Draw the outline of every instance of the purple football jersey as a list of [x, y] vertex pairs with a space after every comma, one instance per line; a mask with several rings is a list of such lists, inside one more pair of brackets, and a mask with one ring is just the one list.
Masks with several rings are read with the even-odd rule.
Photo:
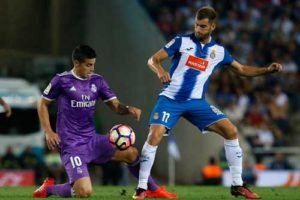
[[57, 116], [56, 131], [59, 135], [61, 140], [60, 147], [62, 151], [74, 150], [79, 151], [84, 150], [77, 147], [84, 147], [92, 137], [96, 133], [93, 121], [93, 116], [94, 114], [96, 101], [100, 98], [105, 102], [109, 101], [117, 97], [115, 94], [110, 88], [102, 76], [94, 74], [88, 79], [82, 79], [75, 75], [73, 71], [66, 72], [56, 75], [51, 81], [43, 93], [43, 98], [51, 101], [53, 100], [57, 100], [58, 112]]

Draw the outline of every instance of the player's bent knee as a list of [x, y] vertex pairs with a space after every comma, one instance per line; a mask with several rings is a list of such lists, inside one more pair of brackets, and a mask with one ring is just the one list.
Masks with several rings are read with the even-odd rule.
[[91, 182], [89, 177], [84, 177], [79, 179], [74, 183], [73, 188], [75, 192], [77, 198], [78, 197], [83, 198], [90, 197], [92, 193], [92, 187]]
[[86, 187], [79, 187], [75, 189], [76, 198], [77, 197], [82, 198], [86, 198], [91, 196], [92, 194], [92, 188]]

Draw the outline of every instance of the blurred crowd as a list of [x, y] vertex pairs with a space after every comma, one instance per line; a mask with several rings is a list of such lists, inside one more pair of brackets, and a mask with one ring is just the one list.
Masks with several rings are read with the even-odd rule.
[[243, 162], [243, 174], [242, 172], [243, 179], [246, 183], [254, 185], [256, 184], [258, 177], [258, 173], [267, 170], [279, 170], [277, 171], [284, 170], [291, 170], [295, 169], [295, 167], [288, 159], [285, 154], [281, 153], [275, 153], [274, 158], [270, 163], [266, 165], [267, 164], [263, 163], [261, 157], [257, 157], [257, 158], [253, 164], [250, 160], [246, 159]]
[[[273, 160], [268, 164], [263, 163], [259, 156], [253, 164], [250, 160], [244, 158], [243, 165], [243, 171], [242, 175], [243, 179], [247, 184], [254, 185], [256, 184], [258, 177], [258, 173], [267, 170], [292, 170], [296, 168], [289, 161], [284, 154], [280, 153], [276, 153]], [[211, 156], [208, 160], [207, 164], [202, 167], [201, 172], [201, 180], [200, 182], [196, 182], [197, 184], [208, 185], [221, 185], [222, 183], [223, 175], [223, 171], [229, 168], [225, 165], [226, 161], [224, 160], [219, 163], [215, 157]]]
[[5, 153], [2, 155], [0, 155], [0, 169], [7, 170], [32, 170], [34, 173], [35, 180], [34, 180], [36, 184], [40, 184], [45, 177], [52, 177], [56, 179], [58, 183], [65, 182], [66, 177], [63, 165], [62, 165], [59, 154], [57, 151], [48, 152], [44, 155], [40, 155], [36, 152], [34, 150], [31, 146], [27, 146], [20, 154], [16, 154], [12, 146], [8, 146]]

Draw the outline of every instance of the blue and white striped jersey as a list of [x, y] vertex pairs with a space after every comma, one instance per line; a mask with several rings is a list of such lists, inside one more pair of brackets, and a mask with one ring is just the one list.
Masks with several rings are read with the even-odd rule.
[[177, 100], [204, 99], [210, 78], [215, 71], [221, 66], [230, 64], [234, 61], [229, 52], [224, 47], [219, 45], [211, 38], [209, 43], [205, 45], [201, 44], [197, 38], [196, 38], [193, 33], [183, 36], [176, 37], [164, 46], [164, 50], [168, 53], [169, 57], [173, 56], [170, 70], [171, 82], [165, 85], [160, 94], [172, 99]]

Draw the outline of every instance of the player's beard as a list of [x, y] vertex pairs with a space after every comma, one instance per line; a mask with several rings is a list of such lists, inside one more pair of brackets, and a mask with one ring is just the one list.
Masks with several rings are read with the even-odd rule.
[[210, 37], [211, 33], [212, 32], [205, 33], [207, 34], [203, 34], [197, 33], [195, 31], [195, 37], [201, 42], [202, 42]]

